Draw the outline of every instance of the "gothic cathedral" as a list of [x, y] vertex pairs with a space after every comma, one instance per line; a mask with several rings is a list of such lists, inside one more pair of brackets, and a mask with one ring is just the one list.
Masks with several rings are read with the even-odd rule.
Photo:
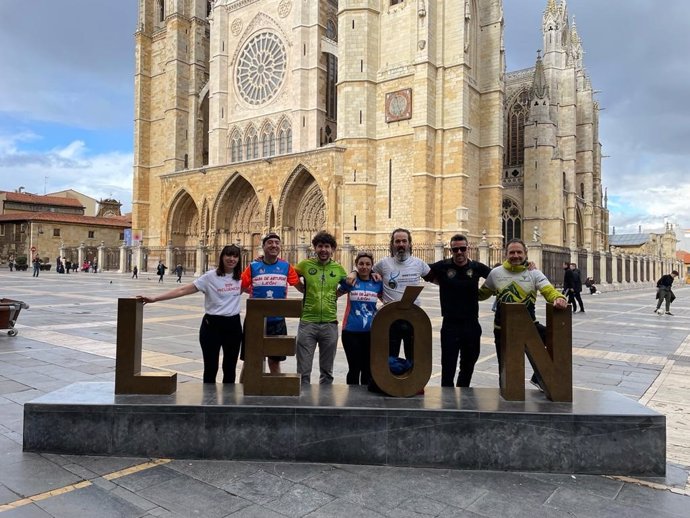
[[409, 227], [417, 243], [435, 243], [461, 230], [475, 243], [484, 237], [498, 247], [508, 237], [531, 239], [534, 228], [545, 244], [600, 252], [606, 245], [608, 214], [602, 196], [597, 104], [582, 62], [582, 44], [562, 2], [548, 1], [543, 19], [543, 52], [532, 69], [505, 74], [502, 0], [140, 0], [136, 45], [133, 227], [147, 247], [217, 247], [231, 242], [254, 248], [267, 230], [279, 231], [286, 246], [306, 242], [314, 232], [326, 228], [340, 241], [358, 245], [385, 243], [392, 228]]

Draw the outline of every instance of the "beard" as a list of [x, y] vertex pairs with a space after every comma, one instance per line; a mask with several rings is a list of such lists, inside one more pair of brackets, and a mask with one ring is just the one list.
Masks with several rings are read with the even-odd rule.
[[397, 249], [396, 252], [395, 256], [398, 261], [403, 262], [409, 258], [410, 256], [409, 250], [405, 249]]

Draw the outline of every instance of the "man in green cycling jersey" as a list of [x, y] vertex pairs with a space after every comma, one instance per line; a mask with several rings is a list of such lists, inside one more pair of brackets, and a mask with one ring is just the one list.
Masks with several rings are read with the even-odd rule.
[[313, 360], [317, 344], [319, 348], [319, 384], [333, 384], [333, 367], [338, 338], [337, 305], [337, 290], [340, 280], [346, 277], [346, 272], [340, 264], [331, 259], [337, 245], [334, 236], [322, 230], [313, 237], [312, 242], [317, 257], [301, 261], [295, 268], [298, 274], [303, 278], [304, 286], [303, 308], [297, 335], [297, 371], [301, 376], [301, 384], [309, 384], [311, 375]]

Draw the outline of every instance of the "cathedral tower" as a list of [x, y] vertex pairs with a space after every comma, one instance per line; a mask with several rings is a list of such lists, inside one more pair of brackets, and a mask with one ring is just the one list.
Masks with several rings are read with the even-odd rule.
[[133, 225], [134, 229], [147, 229], [146, 237], [154, 242], [166, 234], [158, 223], [160, 206], [160, 174], [198, 167], [208, 163], [208, 98], [201, 95], [209, 76], [208, 17], [210, 3], [206, 0], [140, 0], [138, 26], [135, 37], [135, 115]]
[[363, 243], [376, 240], [398, 225], [412, 229], [421, 241], [431, 242], [460, 230], [478, 238], [485, 229], [491, 239], [500, 241], [499, 210], [501, 198], [500, 173], [502, 150], [503, 57], [502, 40], [503, 23], [501, 1], [339, 0], [339, 50], [338, 117], [340, 130], [337, 143], [346, 149], [343, 164], [344, 191], [350, 201], [343, 208], [343, 230]]

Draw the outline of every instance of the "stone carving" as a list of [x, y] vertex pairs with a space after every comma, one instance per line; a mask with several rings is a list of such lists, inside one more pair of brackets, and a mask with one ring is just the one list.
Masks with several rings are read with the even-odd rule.
[[284, 18], [288, 16], [290, 12], [292, 7], [292, 3], [291, 0], [282, 0], [279, 5], [278, 8], [278, 14], [280, 18]]
[[239, 36], [242, 30], [243, 26], [242, 20], [238, 18], [237, 18], [232, 21], [231, 26], [231, 31], [234, 37], [235, 36]]

